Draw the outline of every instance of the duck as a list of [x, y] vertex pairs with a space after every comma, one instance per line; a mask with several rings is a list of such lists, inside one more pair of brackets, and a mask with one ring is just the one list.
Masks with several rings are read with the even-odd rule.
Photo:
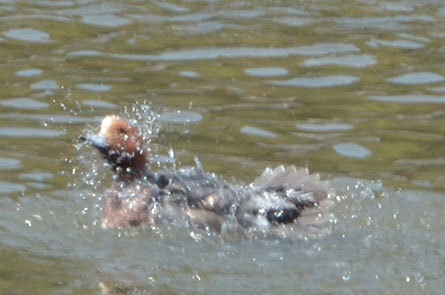
[[149, 161], [150, 149], [144, 147], [143, 137], [137, 125], [117, 115], [108, 115], [102, 120], [98, 133], [90, 133], [79, 137], [82, 141], [98, 150], [115, 176], [115, 180], [111, 188], [103, 194], [101, 219], [103, 228], [122, 228], [138, 226], [144, 224], [150, 227], [187, 227], [217, 233], [233, 228], [244, 233], [292, 237], [323, 236], [330, 231], [329, 224], [333, 219], [332, 208], [336, 203], [332, 200], [334, 192], [326, 181], [321, 181], [319, 174], [310, 174], [308, 169], [281, 165], [274, 169], [268, 168], [249, 185], [240, 185], [232, 184], [215, 175], [204, 170], [201, 165], [172, 170], [162, 169], [154, 172]]

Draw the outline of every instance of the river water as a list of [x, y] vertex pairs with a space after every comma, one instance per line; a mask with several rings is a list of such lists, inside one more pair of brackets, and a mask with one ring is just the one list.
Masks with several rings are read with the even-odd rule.
[[[445, 287], [445, 158], [444, 154], [445, 130], [445, 4], [440, 0], [421, 1], [333, 0], [270, 1], [188, 0], [153, 1], [43, 0], [23, 1], [1, 0], [0, 5], [0, 151], [0, 294], [442, 294]], [[104, 230], [99, 226], [100, 196], [110, 186], [112, 176], [96, 153], [79, 143], [78, 136], [94, 129], [105, 115], [115, 113], [138, 121], [152, 150], [152, 165], [175, 168], [193, 164], [197, 156], [205, 168], [236, 184], [248, 184], [266, 168], [291, 163], [317, 172], [336, 189], [335, 219], [331, 225], [332, 233], [325, 238], [294, 241], [211, 235], [190, 231]]]

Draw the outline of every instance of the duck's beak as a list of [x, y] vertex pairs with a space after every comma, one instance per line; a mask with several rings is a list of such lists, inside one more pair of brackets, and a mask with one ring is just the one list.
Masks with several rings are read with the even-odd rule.
[[90, 145], [96, 148], [100, 151], [104, 153], [107, 153], [109, 149], [109, 147], [106, 141], [106, 139], [104, 135], [100, 134], [86, 134], [88, 135], [84, 135], [80, 136], [80, 140], [85, 142]]

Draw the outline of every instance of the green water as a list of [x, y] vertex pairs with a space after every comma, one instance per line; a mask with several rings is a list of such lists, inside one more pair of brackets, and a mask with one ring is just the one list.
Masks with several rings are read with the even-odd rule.
[[[100, 294], [100, 285], [117, 286], [113, 292], [144, 294], [270, 293], [277, 294], [439, 294], [443, 291], [444, 223], [444, 166], [445, 116], [444, 45], [445, 5], [440, 1], [284, 1], [72, 1], [0, 1], [0, 151], [0, 294]], [[204, 237], [198, 242], [187, 234], [155, 234], [143, 230], [135, 233], [104, 231], [97, 224], [99, 213], [97, 197], [110, 185], [111, 175], [98, 157], [85, 147], [79, 147], [77, 137], [94, 127], [105, 114], [115, 113], [134, 118], [146, 106], [161, 116], [167, 112], [186, 111], [200, 118], [189, 124], [178, 114], [176, 124], [159, 120], [154, 123], [160, 132], [149, 138], [154, 157], [166, 158], [170, 149], [175, 150], [176, 166], [193, 165], [196, 155], [208, 171], [212, 171], [235, 183], [249, 183], [266, 168], [284, 164], [306, 166], [331, 181], [341, 200], [334, 211], [338, 219], [329, 238], [318, 241], [302, 241], [295, 244], [279, 241], [233, 241], [218, 237]], [[153, 122], [143, 116], [137, 120], [148, 128]]]

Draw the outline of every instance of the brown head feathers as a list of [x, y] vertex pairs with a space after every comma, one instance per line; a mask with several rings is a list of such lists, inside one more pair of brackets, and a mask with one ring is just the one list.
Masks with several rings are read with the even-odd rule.
[[107, 115], [102, 121], [99, 134], [89, 134], [81, 137], [81, 139], [98, 149], [107, 160], [112, 169], [117, 173], [119, 180], [127, 182], [132, 180], [141, 176], [147, 162], [146, 154], [143, 148], [143, 139], [139, 132], [138, 128], [127, 121], [116, 115]]

